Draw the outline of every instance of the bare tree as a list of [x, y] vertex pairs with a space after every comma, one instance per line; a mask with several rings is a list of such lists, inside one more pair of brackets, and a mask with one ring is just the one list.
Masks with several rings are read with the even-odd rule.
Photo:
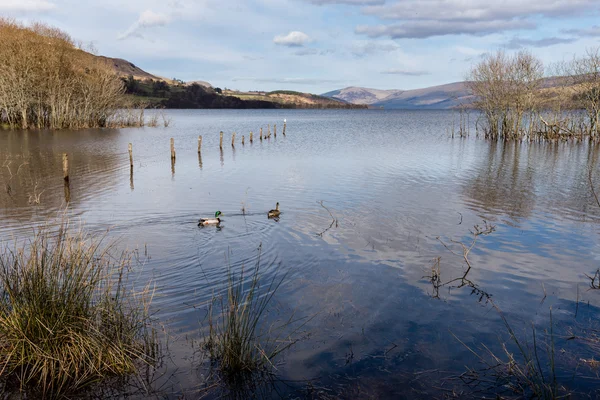
[[543, 75], [543, 63], [528, 51], [522, 50], [511, 56], [500, 50], [494, 54], [490, 54], [472, 68], [467, 78], [470, 90], [476, 96], [475, 107], [483, 112], [486, 122], [486, 136], [493, 139], [497, 139], [501, 137], [515, 137], [524, 133], [523, 126], [524, 118], [533, 114], [537, 107], [537, 99], [536, 94], [539, 89]]
[[576, 108], [585, 110], [587, 115], [588, 121], [584, 128], [588, 130], [588, 134], [593, 137], [600, 137], [600, 47], [587, 50], [585, 55], [581, 57], [574, 57], [572, 61], [567, 63], [563, 63], [559, 68], [566, 79], [564, 80], [572, 94]]
[[81, 128], [106, 126], [110, 121], [114, 125], [116, 121], [126, 124], [133, 123], [133, 118], [115, 118], [119, 109], [124, 103], [124, 89], [122, 81], [114, 74], [107, 62], [79, 49], [69, 35], [58, 29], [42, 24], [22, 25], [12, 20], [0, 18], [0, 36], [3, 42], [0, 48], [0, 122], [4, 122], [12, 128]]

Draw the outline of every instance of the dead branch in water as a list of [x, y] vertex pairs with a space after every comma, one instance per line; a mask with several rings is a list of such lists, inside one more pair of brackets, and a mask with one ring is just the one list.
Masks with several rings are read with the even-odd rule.
[[588, 172], [588, 178], [590, 185], [591, 190], [596, 202], [598, 206], [599, 208], [600, 206], [600, 201], [597, 193], [596, 192], [593, 182], [592, 175], [592, 168], [590, 167]]
[[431, 276], [424, 276], [424, 278], [428, 278], [433, 288], [433, 298], [439, 298], [439, 288], [446, 286], [460, 288], [467, 286], [472, 289], [472, 294], [479, 296], [480, 300], [490, 300], [491, 295], [478, 287], [475, 283], [467, 278], [473, 266], [469, 259], [469, 255], [476, 243], [479, 236], [490, 234], [495, 231], [495, 226], [484, 220], [483, 226], [477, 225], [470, 231], [473, 237], [471, 243], [467, 245], [461, 241], [451, 240], [451, 242], [460, 246], [463, 252], [457, 252], [453, 249], [439, 237], [435, 237], [445, 248], [453, 254], [463, 259], [467, 267], [462, 276], [450, 280], [442, 284], [440, 268], [441, 257], [436, 258], [435, 262], [432, 268]]
[[317, 233], [317, 235], [321, 237], [335, 225], [336, 229], [339, 225], [338, 226], [338, 221], [328, 208], [324, 205], [322, 200], [316, 203], [320, 204], [327, 212], [328, 212], [332, 219], [330, 226], [320, 233]]
[[594, 276], [590, 276], [586, 274], [584, 274], [589, 280], [590, 278], [590, 288], [596, 290], [600, 289], [600, 269], [599, 269], [595, 272]]

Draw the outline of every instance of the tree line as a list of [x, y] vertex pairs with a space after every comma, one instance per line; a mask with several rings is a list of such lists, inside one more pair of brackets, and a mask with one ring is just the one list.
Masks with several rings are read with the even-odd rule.
[[135, 119], [120, 119], [119, 108], [123, 106], [124, 85], [106, 63], [81, 50], [67, 33], [47, 25], [37, 23], [27, 26], [5, 18], [0, 18], [0, 37], [2, 41], [0, 48], [0, 125], [6, 126], [12, 129], [47, 128], [51, 129], [100, 127], [133, 123]]
[[324, 102], [304, 103], [283, 102], [255, 99], [244, 99], [234, 96], [223, 94], [223, 90], [217, 87], [209, 87], [194, 83], [187, 85], [178, 80], [174, 79], [175, 84], [170, 84], [164, 81], [149, 79], [140, 80], [131, 76], [121, 78], [125, 87], [126, 94], [133, 95], [148, 106], [156, 108], [187, 109], [259, 109], [292, 108], [366, 108], [361, 105], [346, 104], [329, 99], [323, 99], [319, 96], [290, 91], [275, 91], [268, 94], [287, 94], [325, 100]]
[[483, 128], [485, 136], [492, 139], [589, 137], [591, 139], [600, 139], [600, 48], [588, 50], [585, 55], [552, 65], [546, 71], [543, 62], [526, 49], [511, 55], [502, 50], [484, 56], [482, 60], [472, 67], [467, 78], [467, 84], [474, 97], [474, 107], [481, 111], [483, 117], [478, 125]]
[[196, 83], [190, 85], [178, 84], [169, 84], [164, 81], [154, 80], [150, 79], [142, 80], [135, 79], [132, 75], [126, 78], [121, 78], [125, 88], [125, 93], [136, 96], [149, 107], [179, 109], [205, 109], [228, 108], [242, 109], [255, 108], [277, 108], [277, 105], [271, 102], [256, 100], [243, 100], [237, 97], [221, 95], [221, 89], [217, 88], [206, 87]]

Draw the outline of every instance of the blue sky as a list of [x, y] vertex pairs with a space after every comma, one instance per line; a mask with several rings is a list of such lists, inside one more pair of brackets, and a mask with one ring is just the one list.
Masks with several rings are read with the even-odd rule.
[[93, 45], [98, 54], [126, 59], [154, 74], [186, 81], [205, 80], [216, 86], [244, 90], [266, 90], [285, 89], [319, 93], [350, 86], [361, 86], [382, 89], [413, 89], [463, 80], [470, 67], [482, 54], [503, 48], [510, 52], [527, 47], [548, 66], [555, 62], [572, 58], [600, 45], [600, 0], [258, 0], [0, 0], [0, 14], [25, 22], [42, 21], [63, 29], [85, 45]]

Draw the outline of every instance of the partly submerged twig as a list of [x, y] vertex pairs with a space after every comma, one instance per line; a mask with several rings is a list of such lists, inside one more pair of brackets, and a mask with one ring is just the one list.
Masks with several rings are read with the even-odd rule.
[[441, 257], [438, 257], [432, 268], [432, 275], [424, 278], [429, 278], [434, 290], [433, 297], [439, 299], [439, 289], [444, 286], [449, 286], [458, 281], [457, 288], [461, 288], [467, 286], [472, 288], [472, 294], [478, 295], [481, 301], [484, 299], [489, 300], [491, 295], [478, 287], [475, 283], [467, 278], [472, 268], [469, 256], [477, 241], [479, 236], [487, 235], [495, 231], [495, 226], [484, 220], [482, 226], [476, 224], [471, 232], [473, 238], [469, 246], [459, 241], [451, 240], [452, 243], [460, 245], [462, 249], [462, 254], [455, 251], [439, 237], [435, 237], [448, 251], [457, 256], [462, 257], [467, 267], [462, 276], [450, 280], [444, 283], [441, 282], [440, 265]]
[[321, 237], [334, 226], [335, 223], [336, 229], [339, 225], [338, 224], [338, 219], [336, 219], [329, 209], [324, 205], [322, 200], [317, 202], [319, 204], [328, 212], [332, 219], [330, 226], [320, 233], [317, 233], [317, 235]]
[[599, 208], [600, 206], [600, 200], [594, 186], [592, 176], [592, 168], [590, 167], [588, 172], [588, 178], [591, 190], [596, 202], [598, 206]]

